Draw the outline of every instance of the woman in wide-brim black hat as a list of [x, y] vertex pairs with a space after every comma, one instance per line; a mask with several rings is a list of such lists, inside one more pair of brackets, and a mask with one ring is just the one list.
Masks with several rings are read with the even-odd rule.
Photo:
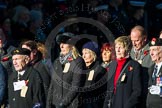
[[54, 62], [53, 67], [54, 65], [54, 70], [48, 94], [47, 103], [47, 108], [77, 108], [78, 106], [78, 96], [79, 94], [78, 87], [80, 87], [84, 84], [81, 84], [85, 81], [82, 81], [83, 77], [84, 74], [82, 74], [83, 69], [85, 66], [83, 59], [80, 56], [72, 40], [73, 37], [76, 37], [71, 33], [65, 33], [58, 35], [56, 38], [56, 40], [60, 47], [60, 51], [61, 49], [59, 56]]

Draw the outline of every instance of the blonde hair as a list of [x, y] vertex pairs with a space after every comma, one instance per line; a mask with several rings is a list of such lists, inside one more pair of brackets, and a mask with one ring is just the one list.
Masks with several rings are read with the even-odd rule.
[[75, 46], [72, 46], [72, 54], [75, 60], [78, 56], [80, 56], [79, 52]]
[[130, 51], [132, 47], [132, 43], [131, 42], [130, 37], [126, 36], [122, 36], [118, 37], [115, 41], [115, 45], [118, 43], [120, 43], [126, 50], [128, 53]]

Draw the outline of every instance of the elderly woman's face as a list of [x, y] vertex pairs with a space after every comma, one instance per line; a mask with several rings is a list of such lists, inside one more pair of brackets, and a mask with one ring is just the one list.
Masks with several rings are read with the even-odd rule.
[[72, 46], [68, 44], [62, 43], [60, 44], [61, 54], [64, 55], [65, 55], [69, 53], [69, 52], [72, 48]]
[[116, 43], [115, 46], [116, 58], [119, 59], [125, 58], [127, 55], [126, 50], [122, 44], [120, 43]]
[[103, 50], [102, 54], [102, 58], [103, 62], [110, 62], [111, 58], [111, 51], [109, 50]]
[[88, 63], [89, 65], [94, 61], [94, 57], [90, 51], [91, 50], [89, 50], [85, 48], [82, 50], [82, 56], [87, 66]]

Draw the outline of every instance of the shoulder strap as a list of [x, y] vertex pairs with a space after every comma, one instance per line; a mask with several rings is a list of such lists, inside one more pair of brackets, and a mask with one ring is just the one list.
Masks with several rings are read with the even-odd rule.
[[117, 85], [119, 82], [119, 80], [127, 67], [130, 62], [129, 60], [125, 65], [120, 74], [118, 78]]

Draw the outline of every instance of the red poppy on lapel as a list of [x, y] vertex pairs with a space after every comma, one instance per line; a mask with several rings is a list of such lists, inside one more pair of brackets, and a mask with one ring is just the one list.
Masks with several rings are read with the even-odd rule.
[[108, 66], [106, 69], [105, 67], [107, 73], [109, 70]]
[[132, 71], [133, 69], [132, 65], [131, 67], [130, 65], [128, 68], [128, 71]]
[[30, 80], [27, 80], [25, 81], [26, 87], [27, 85], [29, 81]]
[[68, 57], [67, 61], [68, 60], [70, 62], [74, 59], [72, 57]]
[[149, 52], [150, 51], [146, 50], [144, 52], [144, 56], [146, 56]]
[[7, 61], [12, 58], [12, 56], [8, 56], [1, 59], [3, 60], [0, 61], [4, 62]]

